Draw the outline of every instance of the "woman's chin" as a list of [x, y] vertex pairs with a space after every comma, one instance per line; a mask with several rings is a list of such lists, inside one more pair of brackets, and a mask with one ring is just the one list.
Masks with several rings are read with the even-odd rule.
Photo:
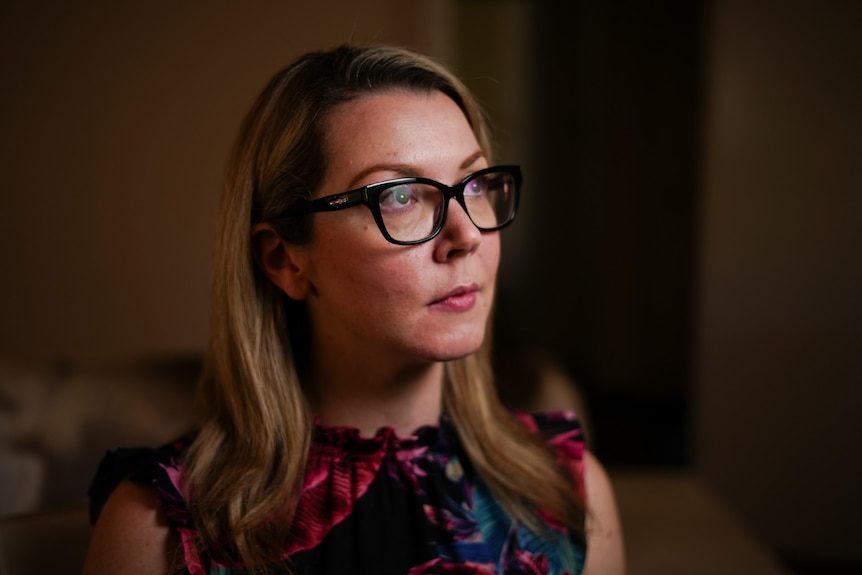
[[432, 352], [433, 361], [443, 362], [457, 360], [470, 355], [480, 349], [484, 340], [484, 332], [481, 335], [470, 338], [459, 339], [459, 341], [454, 341], [448, 342]]

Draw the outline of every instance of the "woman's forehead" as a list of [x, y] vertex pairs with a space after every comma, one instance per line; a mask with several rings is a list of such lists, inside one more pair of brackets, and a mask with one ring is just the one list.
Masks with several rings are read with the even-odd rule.
[[340, 184], [348, 185], [381, 172], [390, 172], [393, 177], [404, 175], [434, 176], [441, 177], [448, 171], [460, 171], [465, 162], [472, 164], [482, 151], [464, 113], [452, 99], [438, 91], [428, 93], [393, 91], [366, 96], [337, 106], [329, 116], [325, 125], [328, 178], [344, 179]]

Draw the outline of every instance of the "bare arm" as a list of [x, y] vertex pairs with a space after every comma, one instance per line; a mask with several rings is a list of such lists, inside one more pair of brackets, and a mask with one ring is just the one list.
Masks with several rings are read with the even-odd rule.
[[179, 547], [179, 536], [168, 527], [156, 495], [151, 489], [125, 480], [112, 493], [101, 513], [94, 529], [84, 568], [84, 575], [123, 574], [145, 574], [168, 575], [171, 565], [170, 558], [174, 556]]
[[587, 505], [587, 521], [586, 525], [587, 545], [586, 562], [583, 575], [624, 575], [625, 565], [622, 532], [614, 495], [609, 479], [604, 469], [595, 457], [589, 452], [585, 452], [584, 462], [585, 468], [585, 482]]

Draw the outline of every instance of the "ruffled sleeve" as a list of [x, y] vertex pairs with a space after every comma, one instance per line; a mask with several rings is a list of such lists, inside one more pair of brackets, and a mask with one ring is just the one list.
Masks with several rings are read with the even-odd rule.
[[100, 464], [88, 491], [90, 502], [90, 521], [94, 524], [111, 493], [126, 478], [136, 483], [152, 486], [158, 495], [169, 525], [173, 527], [189, 527], [189, 517], [182, 487], [183, 469], [180, 462], [180, 456], [189, 442], [189, 438], [184, 438], [158, 448], [124, 448], [112, 449], [107, 452]]
[[572, 411], [560, 410], [537, 414], [514, 413], [517, 418], [525, 428], [543, 437], [548, 446], [554, 450], [558, 464], [568, 472], [576, 488], [581, 501], [585, 499], [584, 476], [584, 465], [583, 460], [585, 448], [585, 443], [580, 422]]

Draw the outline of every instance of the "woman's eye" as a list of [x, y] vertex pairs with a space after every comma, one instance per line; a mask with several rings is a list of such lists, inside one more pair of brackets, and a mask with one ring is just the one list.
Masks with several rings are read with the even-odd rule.
[[387, 190], [380, 196], [379, 200], [380, 206], [393, 207], [401, 207], [406, 206], [416, 199], [415, 193], [411, 187], [406, 185], [393, 187]]
[[397, 188], [393, 193], [394, 198], [397, 203], [403, 205], [407, 204], [410, 200], [410, 196], [404, 188]]
[[470, 181], [466, 187], [465, 193], [469, 195], [480, 195], [486, 192], [487, 184], [483, 179], [475, 179], [477, 180]]

